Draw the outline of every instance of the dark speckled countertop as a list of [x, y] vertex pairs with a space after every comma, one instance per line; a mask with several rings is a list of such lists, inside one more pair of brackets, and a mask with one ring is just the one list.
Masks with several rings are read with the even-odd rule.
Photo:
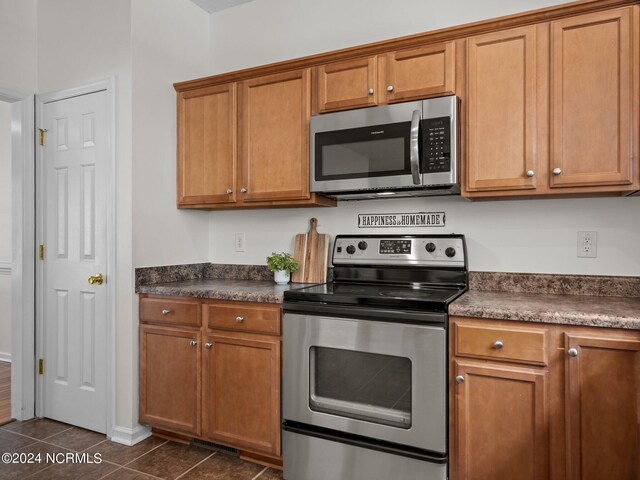
[[173, 296], [184, 296], [209, 299], [228, 300], [269, 303], [282, 303], [284, 292], [291, 289], [302, 288], [309, 285], [300, 283], [283, 285], [278, 285], [273, 281], [238, 279], [195, 279], [138, 286], [137, 293]]
[[477, 291], [471, 290], [449, 305], [449, 314], [455, 316], [511, 320], [518, 321], [631, 329], [640, 329], [640, 298], [610, 297], [546, 294]]

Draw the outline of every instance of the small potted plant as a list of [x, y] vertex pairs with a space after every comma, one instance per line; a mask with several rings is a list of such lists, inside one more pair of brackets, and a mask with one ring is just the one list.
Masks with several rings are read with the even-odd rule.
[[299, 264], [291, 254], [283, 252], [281, 253], [277, 253], [273, 252], [272, 255], [267, 257], [267, 266], [270, 271], [274, 272], [274, 279], [277, 284], [287, 284], [290, 280], [290, 274], [297, 271], [299, 268]]

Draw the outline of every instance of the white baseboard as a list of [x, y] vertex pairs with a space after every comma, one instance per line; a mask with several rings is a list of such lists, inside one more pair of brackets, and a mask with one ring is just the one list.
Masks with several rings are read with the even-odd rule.
[[109, 439], [113, 442], [129, 446], [132, 446], [151, 436], [151, 429], [141, 425], [139, 425], [133, 429], [118, 426], [114, 426], [112, 430], [112, 437]]
[[0, 353], [0, 362], [7, 362], [11, 363], [11, 353], [1, 352]]

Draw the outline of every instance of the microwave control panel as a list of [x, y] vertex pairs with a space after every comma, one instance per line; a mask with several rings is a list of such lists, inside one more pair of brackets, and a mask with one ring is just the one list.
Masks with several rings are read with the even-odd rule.
[[423, 158], [422, 173], [429, 173], [446, 172], [450, 171], [451, 165], [451, 117], [447, 117], [429, 118], [422, 120]]

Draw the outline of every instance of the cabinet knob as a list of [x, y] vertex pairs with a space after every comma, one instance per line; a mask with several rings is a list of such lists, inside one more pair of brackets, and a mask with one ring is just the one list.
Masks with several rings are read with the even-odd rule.
[[368, 94], [371, 95], [375, 94], [374, 93], [374, 89], [373, 88], [369, 88], [368, 90]]
[[460, 375], [457, 375], [455, 379], [457, 383], [461, 384], [464, 383], [465, 379], [464, 376]]
[[243, 322], [245, 318], [242, 316], [237, 316], [235, 320], [237, 323], [241, 323]]
[[166, 316], [170, 314], [171, 312], [171, 310], [167, 309], [163, 309], [162, 312], [161, 312], [163, 316]]
[[197, 345], [197, 341], [195, 340], [191, 340], [190, 342], [190, 346], [192, 347], [196, 347]]
[[494, 342], [493, 347], [497, 350], [502, 349], [504, 347], [504, 343], [502, 341], [498, 340]]
[[247, 189], [245, 188], [241, 188], [240, 191], [242, 193], [246, 193], [247, 191]]
[[233, 193], [233, 190], [230, 188], [226, 190], [226, 194], [230, 194]]
[[553, 174], [556, 175], [556, 176], [561, 174], [562, 172], [563, 171], [559, 168], [554, 168], [552, 171]]
[[213, 345], [212, 343], [205, 343], [205, 345], [204, 345], [206, 349], [211, 349]]
[[579, 353], [577, 349], [576, 348], [572, 348], [567, 351], [569, 352], [567, 352], [570, 357], [577, 357]]
[[389, 92], [393, 92], [394, 88], [392, 85], [388, 85], [387, 87], [387, 91]]
[[533, 170], [529, 170], [526, 172], [526, 176], [528, 177], [532, 177], [536, 174], [535, 173]]

